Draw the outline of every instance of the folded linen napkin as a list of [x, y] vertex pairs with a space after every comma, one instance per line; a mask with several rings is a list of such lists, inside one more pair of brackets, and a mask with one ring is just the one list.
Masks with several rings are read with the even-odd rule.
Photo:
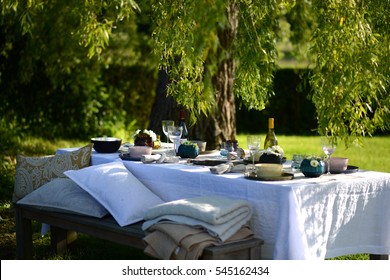
[[161, 163], [177, 163], [179, 162], [179, 158], [174, 156], [173, 157], [169, 157], [164, 153], [160, 153], [162, 154], [148, 155], [142, 155], [140, 158], [141, 162], [146, 163], [154, 163], [152, 162]]
[[239, 164], [235, 165], [231, 162], [227, 162], [229, 163], [225, 163], [210, 167], [210, 172], [214, 174], [222, 174], [232, 172], [244, 172], [246, 167], [245, 166], [244, 164]]
[[159, 160], [162, 156], [159, 154], [155, 154], [157, 155], [143, 155], [140, 157], [141, 161], [141, 162], [146, 163], [151, 163]]
[[157, 205], [147, 210], [144, 216], [145, 221], [141, 229], [146, 230], [156, 223], [163, 221], [169, 221], [176, 223], [190, 225], [196, 227], [202, 227], [208, 231], [210, 235], [217, 237], [222, 243], [238, 231], [241, 227], [249, 222], [252, 215], [252, 209], [249, 203], [244, 200], [238, 200], [220, 196], [201, 196], [173, 201]]

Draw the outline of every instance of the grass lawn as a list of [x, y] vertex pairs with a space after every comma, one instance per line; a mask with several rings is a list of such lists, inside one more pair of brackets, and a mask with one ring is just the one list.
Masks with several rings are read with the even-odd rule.
[[[65, 256], [59, 256], [53, 255], [50, 251], [50, 240], [47, 236], [41, 237], [39, 233], [39, 224], [34, 224], [35, 232], [34, 239], [35, 259], [75, 259], [79, 260], [88, 259], [92, 260], [103, 259], [148, 259], [141, 251], [105, 241], [92, 237], [80, 234], [76, 242], [76, 246]], [[363, 142], [364, 147], [352, 147], [347, 149], [342, 145], [337, 147], [334, 156], [347, 157], [350, 159], [348, 164], [357, 166], [361, 169], [390, 172], [390, 164], [388, 160], [388, 156], [390, 151], [390, 136], [380, 136], [371, 138], [365, 138]], [[16, 252], [15, 221], [13, 211], [10, 205], [11, 194], [6, 197], [0, 197], [0, 259], [15, 259]], [[293, 153], [304, 154], [323, 155], [319, 137], [297, 136], [285, 136], [278, 136], [279, 145], [284, 149], [287, 159], [291, 159]], [[45, 141], [41, 139], [28, 139], [20, 148], [20, 154], [31, 155], [38, 155], [53, 154], [57, 148], [83, 146], [86, 142], [60, 140], [56, 141]], [[368, 259], [367, 254], [343, 256], [335, 259], [349, 260]], [[246, 140], [246, 135], [238, 135], [237, 138], [240, 147], [247, 149]], [[266, 135], [261, 135], [263, 142]], [[6, 176], [1, 171], [0, 176]]]
[[[349, 158], [349, 165], [353, 165], [365, 170], [372, 170], [386, 172], [390, 172], [390, 162], [387, 160], [390, 153], [390, 136], [376, 136], [378, 137], [367, 138], [363, 139], [363, 146], [357, 146], [346, 148], [343, 143], [337, 147], [335, 152], [332, 156]], [[291, 159], [293, 154], [302, 154], [323, 156], [324, 154], [321, 147], [320, 141], [320, 137], [316, 136], [282, 136], [278, 136], [278, 143], [284, 150], [287, 159]], [[237, 139], [241, 148], [247, 149], [246, 140], [246, 135], [238, 135]], [[265, 139], [265, 135], [261, 135], [262, 142]]]

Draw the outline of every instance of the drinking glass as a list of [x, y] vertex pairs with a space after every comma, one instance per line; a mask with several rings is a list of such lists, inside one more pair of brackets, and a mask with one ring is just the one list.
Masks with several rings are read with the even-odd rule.
[[335, 144], [330, 137], [323, 136], [321, 139], [322, 150], [323, 150], [327, 158], [327, 175], [331, 174], [330, 173], [330, 160], [331, 156], [334, 152], [336, 148], [336, 146]]
[[178, 148], [182, 134], [182, 132], [183, 128], [180, 126], [170, 125], [172, 126], [168, 126], [168, 136], [170, 140], [174, 143], [174, 149], [176, 153], [178, 152]]
[[233, 144], [230, 142], [222, 142], [220, 151], [220, 155], [225, 157], [227, 156], [229, 152], [233, 152], [234, 150]]
[[255, 155], [258, 151], [260, 146], [261, 139], [260, 136], [252, 135], [248, 135], [247, 138], [247, 142], [248, 148], [252, 157], [252, 160], [253, 166], [254, 168]]
[[174, 121], [172, 120], [162, 120], [162, 128], [164, 135], [165, 133], [167, 145], [169, 143], [168, 132], [168, 126], [172, 126], [174, 125]]
[[300, 170], [300, 167], [302, 160], [306, 158], [306, 156], [305, 155], [297, 154], [293, 154], [292, 159], [291, 167], [293, 172], [296, 172]]

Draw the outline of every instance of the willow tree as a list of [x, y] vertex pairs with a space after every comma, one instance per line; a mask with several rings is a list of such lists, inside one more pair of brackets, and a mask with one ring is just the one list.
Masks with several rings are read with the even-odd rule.
[[[160, 59], [160, 68], [169, 74], [168, 95], [190, 112], [192, 123], [198, 121], [200, 127], [196, 136], [207, 140], [211, 148], [217, 145], [221, 140], [235, 137], [235, 98], [239, 97], [240, 102], [250, 109], [262, 110], [272, 95], [273, 76], [277, 67], [277, 53], [276, 49], [278, 22], [281, 17], [287, 15], [292, 27], [293, 39], [297, 42], [305, 41], [310, 46], [311, 72], [309, 80], [313, 90], [311, 97], [316, 107], [319, 133], [332, 135], [336, 139], [342, 139], [349, 143], [360, 136], [371, 135], [378, 129], [388, 129], [390, 125], [389, 116], [390, 98], [388, 93], [390, 81], [388, 64], [390, 55], [390, 35], [389, 0], [201, 0], [197, 1], [175, 0], [151, 0], [151, 20], [155, 42], [155, 51]], [[2, 0], [0, 4], [1, 10], [1, 23], [13, 21], [13, 29], [1, 33], [11, 37], [18, 32], [31, 37], [27, 42], [33, 46], [43, 37], [36, 37], [36, 28], [50, 31], [50, 23], [44, 26], [39, 18], [53, 12], [53, 25], [61, 46], [77, 42], [77, 46], [86, 51], [85, 55], [92, 59], [100, 55], [109, 43], [115, 23], [133, 15], [138, 8], [136, 0], [66, 1], [67, 5], [61, 5], [65, 1], [23, 0]], [[72, 56], [72, 52], [60, 61], [55, 54], [63, 49], [55, 48], [47, 50], [23, 46], [28, 53], [24, 62], [19, 65], [21, 81], [31, 79], [31, 60], [45, 56], [45, 51], [50, 52], [54, 62], [50, 70], [55, 78], [77, 69], [78, 59]], [[12, 42], [8, 36], [0, 42], [1, 57], [11, 56]]]
[[234, 138], [236, 133], [235, 104], [235, 95], [238, 95], [249, 108], [263, 109], [272, 92], [271, 88], [276, 59], [275, 42], [275, 31], [277, 23], [278, 4], [274, 1], [237, 1], [207, 0], [205, 1], [153, 1], [154, 37], [157, 45], [156, 50], [161, 58], [161, 67], [168, 72], [170, 80], [168, 92], [179, 104], [185, 107], [198, 127], [195, 137], [205, 139], [208, 143], [209, 148], [214, 148], [223, 140]]
[[389, 70], [388, 66], [389, 50], [389, 1], [377, 0], [364, 1], [360, 0], [315, 0], [311, 1], [303, 0], [288, 1], [278, 0], [219, 0], [185, 1], [180, 0], [160, 1], [152, 1], [155, 27], [153, 35], [157, 44], [156, 50], [161, 58], [161, 66], [169, 73], [170, 81], [167, 93], [191, 113], [193, 121], [203, 115], [208, 116], [208, 122], [201, 126], [202, 135], [213, 147], [222, 139], [235, 137], [235, 115], [234, 96], [238, 97], [246, 107], [262, 110], [272, 93], [273, 74], [276, 68], [276, 46], [278, 19], [287, 13], [292, 21], [293, 40], [306, 40], [310, 47], [311, 71], [309, 81], [313, 89], [312, 98], [317, 110], [318, 132], [332, 136], [334, 140], [343, 139], [347, 144], [361, 136], [373, 134], [378, 128], [383, 129], [389, 128]]
[[389, 66], [390, 56], [390, 0], [330, 0], [326, 1], [316, 0], [312, 2], [312, 11], [316, 18], [317, 24], [314, 29], [311, 49], [315, 64], [310, 80], [313, 90], [312, 99], [316, 107], [319, 133], [341, 137], [348, 144], [362, 136], [371, 135], [379, 128], [384, 130], [390, 128], [390, 70]]
[[[124, 125], [130, 118], [127, 109], [126, 102], [130, 103], [128, 96], [132, 94], [132, 100], [137, 99], [127, 81], [123, 78], [140, 59], [142, 53], [137, 46], [143, 43], [136, 28], [135, 15], [139, 10], [137, 4], [132, 0], [93, 1], [61, 0], [46, 1], [42, 0], [1, 0], [0, 5], [0, 97], [0, 122], [6, 124], [16, 120], [16, 127], [27, 133], [47, 137], [84, 137], [108, 134], [118, 124]], [[146, 66], [137, 70], [144, 73]], [[143, 65], [147, 65], [147, 59], [142, 59]], [[15, 129], [7, 129], [8, 135]], [[119, 68], [123, 71], [114, 70]]]

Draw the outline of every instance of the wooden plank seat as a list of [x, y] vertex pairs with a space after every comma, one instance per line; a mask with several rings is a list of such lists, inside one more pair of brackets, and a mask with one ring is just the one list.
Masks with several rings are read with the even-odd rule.
[[[32, 235], [32, 220], [34, 220], [51, 225], [51, 244], [53, 251], [59, 254], [63, 253], [67, 250], [67, 246], [77, 238], [77, 232], [83, 233], [120, 244], [144, 250], [146, 245], [142, 239], [145, 235], [141, 227], [142, 222], [123, 227], [120, 227], [110, 215], [103, 218], [96, 218], [78, 215], [48, 211], [39, 207], [15, 204], [16, 218], [17, 259], [32, 259], [33, 254]], [[263, 240], [255, 238], [252, 238], [230, 243], [226, 243], [218, 246], [211, 246], [205, 249], [201, 259], [260, 259]]]

